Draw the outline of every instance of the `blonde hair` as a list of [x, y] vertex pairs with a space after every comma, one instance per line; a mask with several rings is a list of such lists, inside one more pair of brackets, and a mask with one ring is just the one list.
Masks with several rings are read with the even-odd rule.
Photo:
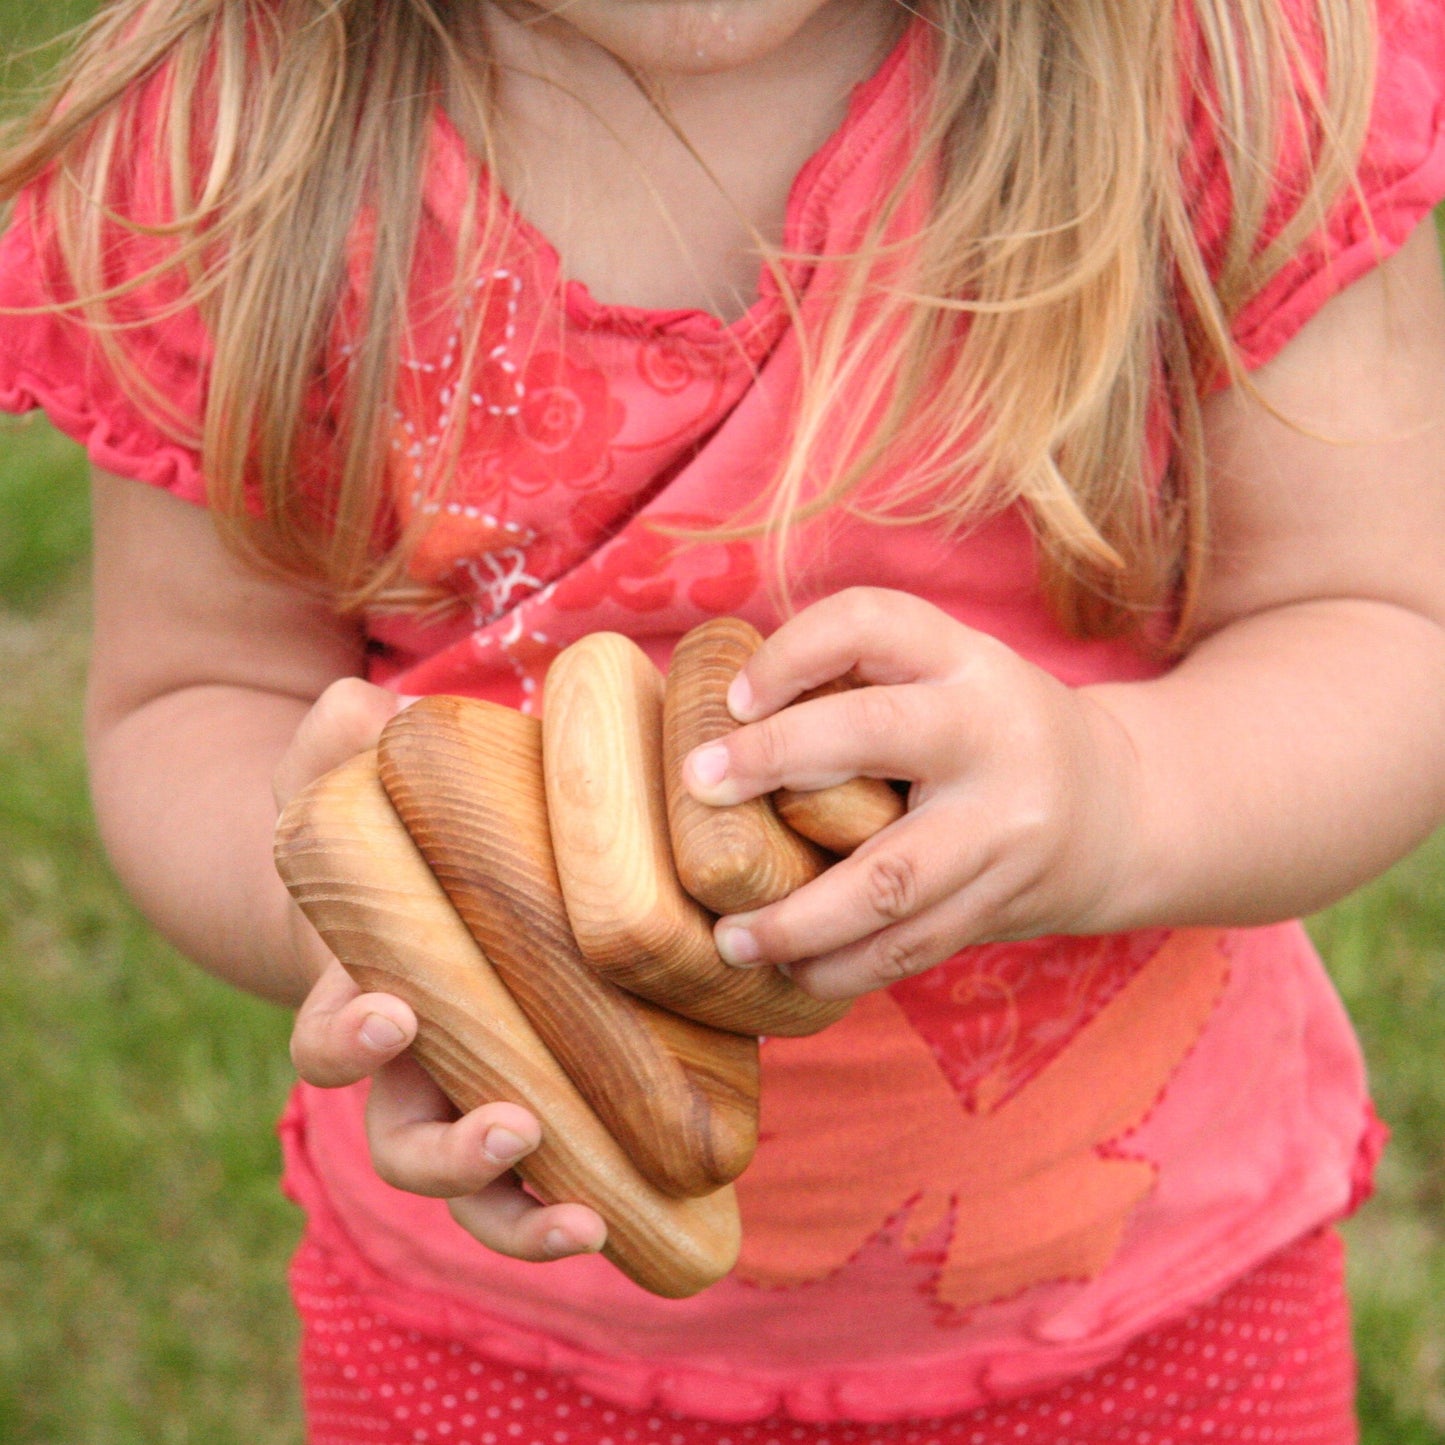
[[[930, 520], [960, 527], [1018, 501], [1033, 520], [1050, 604], [1069, 631], [1095, 636], [1164, 612], [1183, 637], [1208, 544], [1200, 400], [1219, 380], [1248, 384], [1229, 332], [1232, 319], [1324, 217], [1351, 177], [1369, 116], [1374, 44], [1372, 0], [1192, 0], [1193, 30], [1165, 0], [931, 0], [936, 68], [912, 170], [900, 178], [804, 339], [805, 376], [790, 447], [757, 529], [769, 531], [781, 574], [789, 537], [812, 516], [843, 506], [888, 524]], [[126, 289], [170, 273], [186, 279], [175, 306], [198, 306], [214, 347], [202, 433], [152, 391], [137, 398], [180, 440], [200, 449], [211, 502], [232, 543], [252, 557], [323, 585], [343, 609], [425, 604], [405, 575], [412, 534], [388, 533], [387, 442], [433, 107], [443, 94], [487, 153], [492, 71], [480, 37], [459, 0], [120, 0], [85, 28], [47, 102], [12, 130], [0, 161], [0, 199], [44, 174], [77, 312], [137, 389], [115, 303]], [[106, 208], [123, 148], [135, 144], [141, 85], [163, 87], [165, 120], [150, 140], [171, 187], [172, 218], [145, 229], [170, 242], [169, 260], [119, 289], [105, 285], [105, 227], [132, 224]], [[1191, 111], [1210, 115], [1229, 182], [1231, 214], [1213, 275], [1196, 238], [1187, 173]], [[345, 337], [354, 363], [332, 387], [340, 426], [323, 434], [307, 410], [327, 358], [334, 355], [351, 238], [364, 212], [371, 246], [364, 297]], [[930, 216], [901, 245], [889, 232], [924, 166], [937, 197]], [[1146, 459], [1163, 398], [1172, 435], [1163, 485], [1153, 486]], [[1282, 172], [1296, 184], [1295, 206], [1266, 246], [1260, 241]], [[297, 480], [305, 456], [321, 447], [334, 482], [323, 499]], [[497, 217], [467, 212], [457, 282]]]

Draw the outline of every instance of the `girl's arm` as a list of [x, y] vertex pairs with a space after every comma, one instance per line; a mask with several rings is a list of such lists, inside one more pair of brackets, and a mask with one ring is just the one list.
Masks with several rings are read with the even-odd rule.
[[[1286, 918], [1325, 905], [1403, 855], [1445, 817], [1445, 298], [1434, 228], [1428, 221], [1394, 258], [1327, 304], [1255, 379], [1260, 398], [1228, 392], [1207, 403], [1214, 546], [1198, 640], [1176, 669], [1157, 681], [1068, 689], [992, 640], [903, 594], [862, 591], [827, 599], [789, 622], [754, 655], [729, 700], [747, 727], [689, 760], [691, 790], [707, 802], [730, 802], [781, 786], [815, 788], [857, 772], [914, 781], [910, 814], [815, 882], [768, 909], [719, 922], [719, 947], [736, 963], [784, 963], [818, 996], [853, 995], [931, 966], [969, 942], [1054, 932], [1091, 933], [1156, 924], [1254, 924]], [[873, 687], [776, 712], [800, 692], [855, 667]]]
[[[93, 631], [86, 727], [93, 800], [101, 834], [120, 878], [157, 928], [201, 966], [244, 989], [284, 1004], [299, 1004], [315, 980], [318, 961], [295, 947], [286, 893], [269, 858], [275, 815], [271, 778], [308, 711], [332, 682], [358, 675], [363, 655], [357, 632], [299, 589], [248, 573], [222, 547], [208, 512], [140, 483], [98, 473], [93, 478]], [[342, 756], [363, 746], [372, 718], [352, 687], [354, 746], [346, 747], [347, 719], [332, 719]]]
[[496, 1251], [539, 1260], [600, 1247], [604, 1226], [592, 1210], [572, 1204], [541, 1208], [510, 1178], [509, 1167], [541, 1139], [535, 1117], [509, 1102], [487, 1105], [459, 1119], [429, 1078], [402, 1052], [415, 1034], [416, 1018], [399, 998], [359, 992], [296, 908], [275, 871], [271, 847], [278, 807], [314, 778], [375, 743], [399, 701], [360, 679], [363, 651], [359, 634], [304, 590], [246, 571], [224, 550], [205, 511], [142, 484], [98, 473], [94, 477], [94, 634], [86, 717], [93, 800], [100, 830], [118, 875], [157, 928], [201, 966], [244, 989], [299, 1009], [291, 1046], [298, 1072], [312, 1084], [335, 1087], [372, 1075], [366, 1119], [373, 1160], [380, 1175], [401, 1189], [447, 1198], [458, 1220]]

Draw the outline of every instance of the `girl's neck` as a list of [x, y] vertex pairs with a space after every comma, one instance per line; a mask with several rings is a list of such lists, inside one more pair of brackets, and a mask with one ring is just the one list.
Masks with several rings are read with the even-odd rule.
[[[488, 5], [484, 10], [488, 49], [497, 63], [494, 126], [497, 179], [517, 209], [558, 248], [567, 278], [581, 281], [603, 302], [658, 308], [697, 308], [731, 321], [754, 301], [759, 270], [758, 241], [780, 243], [790, 186], [800, 167], [840, 124], [851, 89], [876, 69], [899, 34], [907, 14], [892, 0], [661, 0], [582, 0], [556, 13]], [[626, 24], [633, 8], [647, 14], [618, 39], [602, 23]], [[603, 11], [602, 22], [573, 23], [588, 4]], [[765, 30], [769, 10], [781, 28]]]

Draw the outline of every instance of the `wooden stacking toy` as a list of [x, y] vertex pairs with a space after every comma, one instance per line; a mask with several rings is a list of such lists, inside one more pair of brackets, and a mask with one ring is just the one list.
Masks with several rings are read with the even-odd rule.
[[606, 1256], [640, 1285], [662, 1296], [687, 1297], [730, 1270], [742, 1241], [732, 1182], [748, 1164], [757, 1141], [758, 1035], [809, 1035], [841, 1017], [847, 1004], [815, 1001], [774, 968], [731, 969], [713, 946], [713, 914], [754, 909], [786, 895], [904, 810], [890, 785], [872, 778], [778, 799], [787, 823], [766, 797], [725, 809], [698, 804], [680, 783], [686, 753], [736, 727], [725, 706], [726, 687], [762, 639], [748, 623], [723, 618], [690, 632], [677, 647], [667, 680], [633, 642], [615, 633], [591, 634], [557, 656], [546, 679], [544, 719], [467, 697], [427, 697], [395, 715], [376, 748], [319, 779], [288, 805], [277, 826], [276, 865], [298, 904], [360, 987], [402, 996], [419, 1018], [413, 1052], [460, 1111], [503, 1099], [530, 1108], [542, 1124], [542, 1142], [517, 1171], [543, 1202], [583, 1201], [607, 1221]]

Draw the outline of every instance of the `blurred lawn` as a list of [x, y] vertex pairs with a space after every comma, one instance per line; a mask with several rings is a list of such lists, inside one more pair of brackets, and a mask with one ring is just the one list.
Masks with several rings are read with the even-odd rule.
[[[0, 1441], [7, 1445], [157, 1445], [204, 1440], [219, 1445], [299, 1445], [302, 1434], [294, 1365], [298, 1334], [283, 1280], [301, 1220], [277, 1189], [280, 1159], [273, 1126], [290, 1082], [286, 1015], [203, 976], [156, 939], [117, 889], [101, 853], [87, 803], [79, 736], [87, 612], [82, 563], [89, 541], [83, 465], [78, 449], [42, 424], [0, 422], [0, 755], [0, 1095]], [[0, 55], [11, 55], [89, 14], [90, 0], [0, 0]], [[12, 95], [39, 70], [42, 57], [21, 57], [2, 77]]]
[[[82, 470], [77, 450], [41, 424], [0, 424], [0, 672], [7, 680], [0, 721], [0, 1094], [0, 1440], [9, 1445], [134, 1445], [205, 1439], [219, 1445], [288, 1445], [301, 1439], [293, 1368], [297, 1334], [284, 1286], [285, 1263], [299, 1233], [299, 1215], [278, 1194], [279, 1155], [272, 1127], [290, 1081], [286, 1015], [201, 975], [153, 937], [113, 883], [92, 827], [78, 742], [87, 602], [78, 566], [87, 541]], [[28, 536], [43, 539], [32, 555], [14, 541]]]
[[[272, 1128], [289, 1080], [285, 1016], [205, 978], [156, 940], [113, 884], [90, 822], [78, 737], [86, 622], [83, 562], [88, 540], [79, 452], [40, 423], [0, 424], [0, 667], [8, 685], [0, 709], [0, 1089], [5, 1111], [0, 1151], [0, 1441], [10, 1445], [144, 1445], [205, 1440], [210, 1445], [294, 1445], [301, 1437], [293, 1369], [296, 1329], [282, 1281], [300, 1220], [275, 1190], [279, 1159]], [[1381, 1171], [1379, 1195], [1349, 1227], [1366, 1445], [1445, 1445], [1445, 913], [1445, 834], [1381, 880], [1312, 924], [1366, 1045], [1381, 1111], [1396, 1132]], [[87, 5], [0, 2], [0, 52], [81, 15]]]

